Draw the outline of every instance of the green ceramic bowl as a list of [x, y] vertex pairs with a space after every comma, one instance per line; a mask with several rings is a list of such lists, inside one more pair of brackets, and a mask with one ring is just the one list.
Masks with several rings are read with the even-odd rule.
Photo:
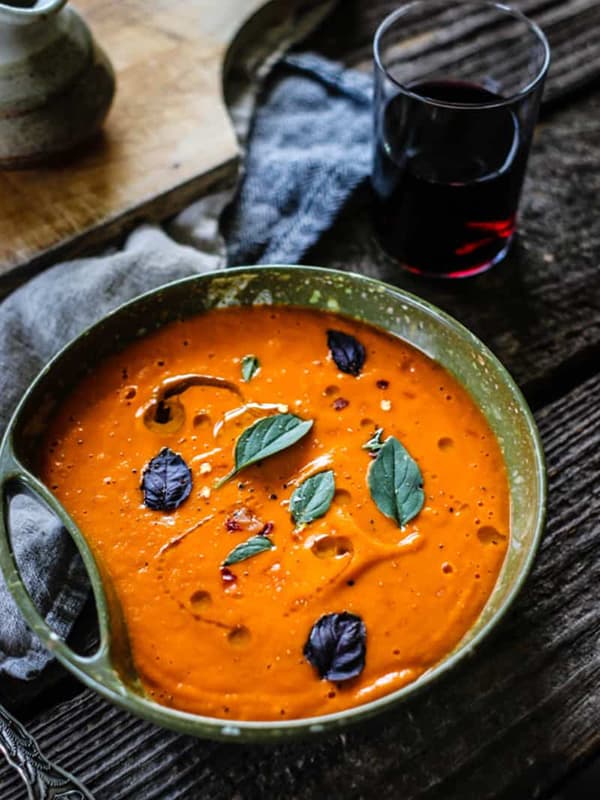
[[[9, 425], [0, 448], [0, 483], [3, 511], [0, 527], [0, 566], [17, 603], [28, 624], [59, 660], [87, 685], [115, 703], [155, 723], [193, 735], [231, 741], [273, 741], [337, 730], [396, 706], [456, 666], [493, 629], [513, 601], [529, 572], [542, 532], [545, 508], [545, 477], [542, 448], [533, 418], [518, 388], [501, 364], [475, 336], [446, 314], [418, 298], [393, 287], [358, 275], [308, 267], [265, 266], [234, 269], [185, 279], [157, 289], [117, 309], [62, 350], [44, 370], [26, 393]], [[110, 582], [104, 581], [85, 540], [65, 510], [34, 474], [35, 456], [47, 421], [68, 390], [104, 356], [125, 347], [127, 343], [172, 320], [196, 314], [210, 308], [251, 304], [287, 304], [335, 311], [380, 326], [406, 340], [447, 368], [470, 392], [498, 437], [507, 465], [511, 492], [511, 535], [507, 556], [494, 590], [478, 620], [453, 652], [413, 683], [386, 696], [352, 709], [315, 718], [284, 721], [229, 721], [190, 714], [159, 705], [144, 695], [135, 678], [133, 666], [125, 679], [113, 665], [127, 663], [127, 635]], [[57, 513], [77, 544], [90, 576], [98, 611], [100, 635], [99, 650], [91, 657], [80, 656], [54, 634], [36, 609], [20, 577], [13, 554], [8, 527], [7, 498], [16, 490], [30, 491]]]

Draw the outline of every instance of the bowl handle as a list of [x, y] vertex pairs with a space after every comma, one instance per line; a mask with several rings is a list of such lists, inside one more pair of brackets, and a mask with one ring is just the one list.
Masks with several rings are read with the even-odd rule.
[[[0, 568], [18, 607], [29, 626], [50, 651], [86, 683], [91, 679], [118, 691], [123, 687], [122, 673], [131, 673], [129, 682], [136, 682], [131, 660], [127, 635], [119, 603], [109, 580], [103, 581], [101, 570], [80, 530], [62, 505], [43, 483], [21, 464], [12, 449], [2, 452], [0, 467], [0, 499], [2, 503], [2, 513], [0, 517]], [[25, 491], [49, 509], [57, 516], [72, 538], [80, 553], [92, 586], [98, 618], [100, 637], [99, 647], [92, 656], [83, 656], [78, 654], [50, 628], [34, 603], [20, 573], [11, 542], [8, 501], [12, 494]], [[119, 664], [119, 672], [115, 668], [115, 663]]]

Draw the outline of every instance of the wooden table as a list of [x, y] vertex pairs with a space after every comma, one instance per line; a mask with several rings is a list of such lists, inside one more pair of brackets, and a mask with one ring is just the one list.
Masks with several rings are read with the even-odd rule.
[[[522, 387], [536, 415], [545, 445], [549, 478], [548, 526], [535, 568], [511, 613], [472, 659], [432, 689], [366, 729], [353, 730], [318, 741], [271, 748], [227, 745], [198, 741], [161, 730], [107, 704], [66, 676], [34, 706], [22, 706], [19, 711], [47, 754], [83, 779], [99, 800], [305, 798], [373, 798], [396, 800], [568, 800], [599, 796], [571, 782], [578, 766], [600, 750], [600, 313], [600, 92], [592, 88], [569, 96], [544, 115], [536, 140], [524, 196], [519, 240], [507, 263], [476, 279], [449, 284], [423, 283], [401, 274], [375, 243], [365, 205], [350, 208], [305, 262], [360, 271], [408, 288], [441, 306], [474, 330], [502, 359]], [[380, 19], [389, 3], [348, 0], [321, 36], [314, 36], [310, 46], [354, 62], [362, 58], [376, 19]], [[17, 777], [0, 767], [1, 800], [16, 800], [25, 796]]]

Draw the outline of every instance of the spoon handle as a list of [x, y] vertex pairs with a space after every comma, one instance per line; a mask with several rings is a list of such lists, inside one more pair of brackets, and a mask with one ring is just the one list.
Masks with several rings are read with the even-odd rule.
[[94, 800], [92, 795], [85, 788], [63, 769], [54, 765], [42, 755], [35, 740], [18, 721], [13, 718], [0, 704], [0, 752], [4, 753], [9, 763], [16, 768], [24, 781], [27, 788], [29, 800]]

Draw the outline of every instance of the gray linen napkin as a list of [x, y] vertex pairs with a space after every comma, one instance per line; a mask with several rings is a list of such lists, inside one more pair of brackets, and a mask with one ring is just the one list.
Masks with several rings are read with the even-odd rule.
[[[297, 262], [330, 224], [368, 173], [370, 157], [370, 80], [362, 74], [342, 71], [339, 67], [313, 55], [288, 57], [273, 72], [267, 82], [249, 139], [245, 178], [223, 225], [229, 248], [229, 263]], [[64, 344], [117, 305], [156, 286], [184, 276], [225, 266], [223, 247], [216, 230], [218, 214], [230, 195], [221, 192], [192, 204], [163, 230], [145, 225], [131, 235], [122, 251], [91, 259], [81, 259], [52, 268], [11, 294], [0, 307], [0, 431], [4, 428], [20, 397], [35, 375]], [[83, 605], [87, 586], [82, 566], [52, 515], [23, 496], [12, 508], [11, 523], [22, 572], [35, 602], [59, 636], [66, 637]], [[0, 577], [0, 677], [32, 681], [52, 658], [26, 627]]]
[[246, 163], [246, 176], [236, 200], [226, 212], [223, 227], [227, 242], [228, 264], [279, 263], [297, 263], [331, 225], [352, 194], [363, 184], [370, 171], [371, 153], [371, 112], [372, 78], [362, 73], [346, 69], [315, 55], [305, 54], [286, 57], [268, 80], [252, 126]]

